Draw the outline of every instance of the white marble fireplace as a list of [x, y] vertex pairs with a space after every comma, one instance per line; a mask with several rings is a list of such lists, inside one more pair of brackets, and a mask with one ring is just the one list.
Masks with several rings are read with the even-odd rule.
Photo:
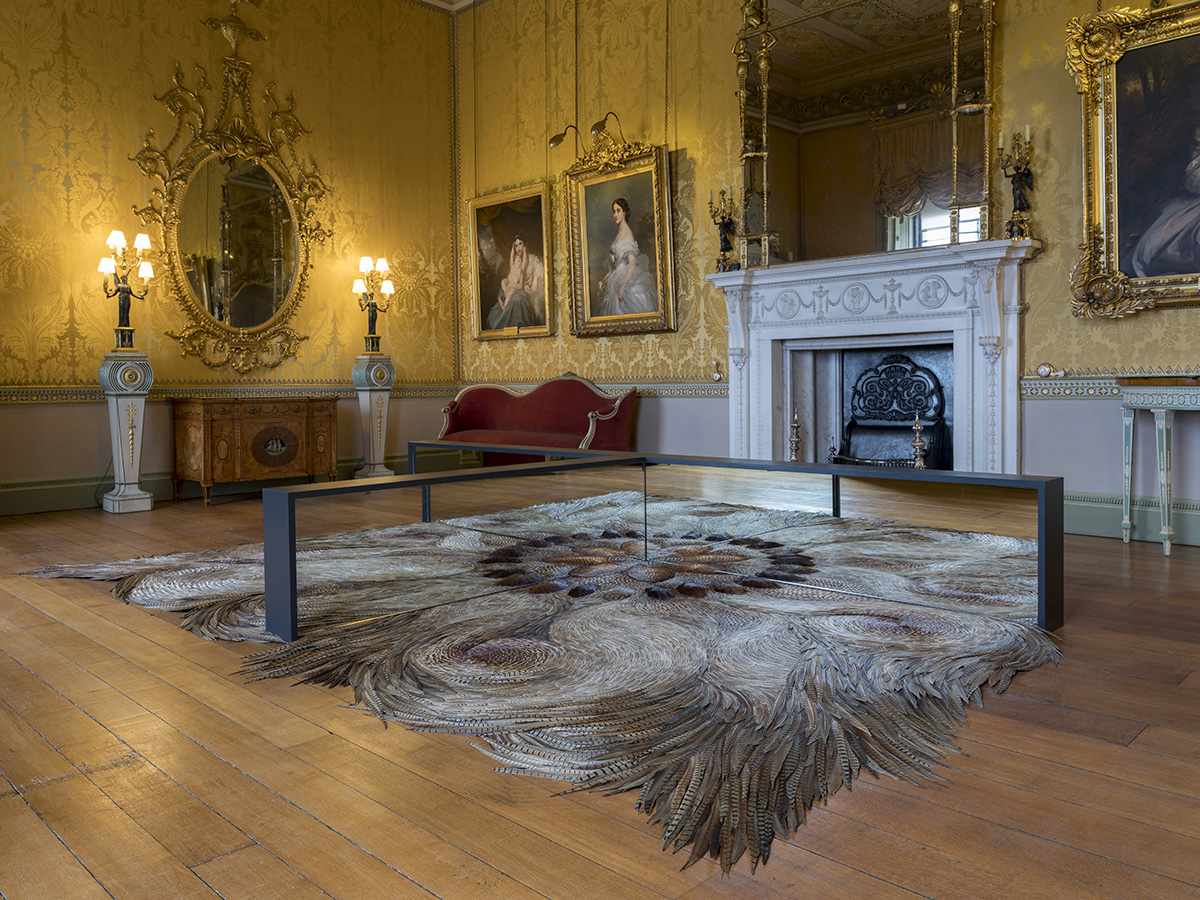
[[1040, 242], [1000, 240], [807, 262], [709, 275], [708, 280], [725, 292], [728, 310], [731, 457], [788, 459], [792, 415], [798, 418], [807, 458], [824, 462], [828, 432], [836, 426], [841, 397], [817, 396], [833, 390], [837, 350], [940, 345], [953, 347], [953, 445], [956, 470], [1020, 474], [1019, 391], [1022, 300], [1021, 264], [1041, 250]]

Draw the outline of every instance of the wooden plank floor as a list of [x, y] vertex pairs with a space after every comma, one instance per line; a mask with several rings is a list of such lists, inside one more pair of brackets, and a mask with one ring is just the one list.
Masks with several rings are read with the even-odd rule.
[[[951, 784], [921, 788], [868, 777], [815, 812], [794, 839], [777, 842], [768, 863], [751, 876], [745, 861], [727, 878], [708, 860], [684, 871], [633, 808], [633, 796], [555, 795], [557, 784], [500, 774], [461, 737], [424, 735], [384, 725], [350, 706], [351, 693], [277, 681], [247, 683], [236, 674], [243, 656], [258, 645], [206, 642], [176, 628], [176, 617], [121, 604], [99, 583], [32, 579], [20, 574], [39, 565], [130, 557], [261, 540], [261, 504], [255, 497], [161, 504], [151, 512], [116, 516], [88, 509], [0, 519], [0, 897], [15, 898], [409, 898], [819, 898], [979, 900], [990, 898], [1200, 898], [1200, 548], [1177, 546], [1166, 560], [1159, 544], [1067, 536], [1065, 653], [1062, 664], [1018, 676], [1009, 690], [974, 710], [944, 773]], [[849, 512], [1015, 534], [1036, 530], [1027, 494], [882, 488], [865, 484], [846, 489]], [[651, 490], [766, 505], [821, 508], [828, 501], [825, 482], [658, 467], [647, 478]], [[614, 489], [642, 489], [639, 470], [581, 476], [545, 476], [435, 492], [435, 512], [444, 517]], [[305, 534], [362, 528], [415, 518], [416, 498], [389, 494], [304, 505], [299, 526]]]

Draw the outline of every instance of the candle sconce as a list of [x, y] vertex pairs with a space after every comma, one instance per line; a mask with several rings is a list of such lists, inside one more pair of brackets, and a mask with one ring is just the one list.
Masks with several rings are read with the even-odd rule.
[[391, 296], [394, 292], [393, 282], [385, 277], [389, 270], [388, 263], [384, 257], [374, 261], [368, 256], [363, 256], [360, 261], [359, 271], [361, 275], [353, 282], [352, 291], [359, 296], [360, 309], [368, 313], [368, 329], [365, 339], [365, 349], [367, 353], [380, 353], [380, 338], [376, 331], [378, 312], [386, 312], [390, 305]]
[[1005, 226], [1006, 236], [1013, 240], [1027, 239], [1032, 237], [1027, 215], [1032, 206], [1028, 195], [1033, 186], [1033, 177], [1030, 165], [1031, 146], [1029, 129], [1027, 125], [1024, 136], [1019, 132], [1013, 132], [1011, 151], [1005, 152], [1004, 135], [1001, 131], [998, 149], [998, 163], [1005, 177], [1010, 180], [1012, 191], [1012, 214]]
[[[111, 254], [101, 258], [98, 271], [104, 274], [103, 285], [105, 296], [118, 298], [118, 324], [115, 330], [115, 350], [134, 350], [134, 330], [130, 325], [131, 299], [144, 299], [148, 291], [148, 281], [154, 276], [152, 264], [142, 256], [152, 248], [147, 234], [137, 233], [131, 255], [123, 232], [114, 229], [110, 234], [106, 242]], [[142, 281], [142, 292], [137, 292], [129, 282], [136, 269], [136, 277]], [[113, 286], [110, 291], [108, 279], [109, 274], [113, 276]]]
[[717, 227], [720, 241], [720, 251], [716, 261], [717, 272], [740, 270], [740, 263], [730, 261], [730, 255], [733, 250], [733, 239], [735, 232], [734, 210], [731, 185], [728, 199], [724, 188], [719, 192], [718, 203], [714, 206], [712, 193], [710, 190], [708, 209], [714, 223]]

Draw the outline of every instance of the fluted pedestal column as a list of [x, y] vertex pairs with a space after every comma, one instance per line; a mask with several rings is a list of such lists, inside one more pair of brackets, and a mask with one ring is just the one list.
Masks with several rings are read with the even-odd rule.
[[369, 353], [357, 357], [352, 370], [352, 381], [358, 394], [362, 436], [363, 457], [364, 463], [354, 474], [355, 479], [395, 475], [384, 463], [390, 392], [394, 383], [395, 373], [390, 357], [380, 353]]
[[120, 513], [151, 510], [153, 503], [153, 496], [139, 487], [145, 401], [153, 382], [153, 373], [145, 353], [127, 350], [106, 353], [99, 371], [99, 380], [107, 399], [113, 460], [114, 488], [103, 496], [102, 505], [105, 512]]

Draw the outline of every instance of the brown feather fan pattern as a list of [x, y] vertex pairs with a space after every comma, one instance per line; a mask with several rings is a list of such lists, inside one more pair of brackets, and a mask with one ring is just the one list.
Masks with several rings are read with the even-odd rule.
[[[810, 809], [866, 772], [918, 782], [933, 773], [984, 684], [1003, 690], [1015, 673], [1058, 659], [1052, 639], [1033, 624], [1036, 611], [1036, 544], [1019, 539], [660, 497], [624, 492], [490, 515], [345, 534], [298, 542], [301, 639], [248, 658], [248, 674], [353, 687], [358, 702], [376, 714], [421, 730], [469, 735], [504, 771], [557, 779], [573, 790], [638, 791], [638, 808], [662, 827], [665, 847], [690, 850], [686, 865], [710, 855], [727, 871], [745, 854], [752, 868], [767, 860], [773, 840], [796, 831]], [[134, 603], [186, 612], [184, 626], [209, 638], [263, 640], [261, 545], [37, 571], [43, 577], [86, 577], [118, 581], [117, 594]]]

